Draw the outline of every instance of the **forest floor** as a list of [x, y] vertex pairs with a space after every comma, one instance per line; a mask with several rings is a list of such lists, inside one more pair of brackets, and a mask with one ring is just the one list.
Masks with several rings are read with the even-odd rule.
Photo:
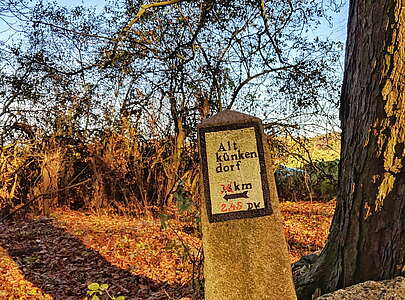
[[[108, 284], [108, 292], [113, 296], [125, 295], [125, 299], [192, 299], [193, 290], [191, 280], [193, 272], [192, 258], [196, 257], [201, 246], [201, 240], [196, 233], [191, 232], [191, 224], [174, 219], [168, 221], [169, 227], [162, 229], [159, 219], [130, 217], [96, 214], [61, 209], [55, 211], [50, 218], [30, 218], [9, 221], [0, 225], [0, 299], [35, 299], [78, 300], [86, 299], [87, 286], [91, 283]], [[281, 209], [284, 219], [284, 227], [289, 246], [290, 259], [292, 263], [296, 261], [302, 256], [320, 250], [326, 240], [335, 205], [334, 200], [326, 203], [312, 202], [281, 202]], [[110, 299], [104, 292], [100, 299]]]

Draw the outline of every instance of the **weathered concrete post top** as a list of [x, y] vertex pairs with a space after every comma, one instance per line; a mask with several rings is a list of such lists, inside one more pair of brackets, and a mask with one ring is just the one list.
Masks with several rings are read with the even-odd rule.
[[255, 117], [233, 111], [226, 110], [202, 122], [198, 127], [203, 197], [201, 210], [202, 222], [204, 255], [205, 299], [209, 300], [214, 299], [244, 300], [249, 299], [280, 299], [291, 300], [296, 299], [287, 248], [280, 215], [274, 177], [271, 167], [267, 145], [264, 141], [261, 120]]

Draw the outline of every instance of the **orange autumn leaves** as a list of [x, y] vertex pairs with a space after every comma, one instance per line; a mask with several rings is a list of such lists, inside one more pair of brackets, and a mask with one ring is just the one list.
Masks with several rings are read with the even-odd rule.
[[[192, 296], [191, 278], [193, 267], [190, 257], [196, 257], [202, 242], [197, 235], [188, 233], [189, 224], [173, 219], [168, 221], [169, 228], [161, 230], [159, 219], [89, 214], [66, 210], [57, 210], [51, 219], [43, 220], [39, 219], [20, 221], [0, 226], [0, 299], [86, 299], [87, 285], [92, 282], [109, 284], [109, 291], [116, 296], [123, 295], [128, 299], [167, 299], [168, 295], [174, 299]], [[284, 221], [284, 229], [289, 246], [291, 262], [297, 261], [301, 256], [320, 250], [326, 241], [335, 203], [283, 202], [280, 206]]]

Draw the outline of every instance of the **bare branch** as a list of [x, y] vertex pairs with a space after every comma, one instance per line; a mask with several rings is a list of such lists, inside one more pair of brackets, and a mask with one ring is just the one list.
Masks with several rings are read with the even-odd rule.
[[288, 65], [277, 68], [274, 68], [268, 69], [248, 77], [240, 83], [234, 91], [230, 102], [227, 107], [227, 109], [231, 109], [234, 104], [236, 100], [237, 96], [242, 88], [251, 81], [259, 77], [270, 73], [289, 69], [298, 67], [301, 64], [297, 64], [293, 65]]
[[140, 18], [144, 15], [147, 10], [151, 8], [168, 6], [171, 5], [185, 1], [186, 0], [167, 0], [167, 1], [148, 3], [150, 4], [141, 5], [141, 6], [138, 12], [134, 17], [133, 19], [128, 22], [128, 23], [122, 30], [119, 34], [117, 40], [119, 42], [123, 40], [126, 36], [128, 32], [132, 27], [134, 24], [138, 22]]

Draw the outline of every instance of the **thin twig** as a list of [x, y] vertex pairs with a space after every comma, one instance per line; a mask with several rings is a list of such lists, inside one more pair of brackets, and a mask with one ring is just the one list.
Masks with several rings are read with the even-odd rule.
[[28, 202], [14, 210], [2, 218], [0, 219], [0, 223], [12, 216], [17, 212], [22, 209], [27, 207], [28, 206], [33, 203], [40, 198], [40, 197], [57, 193], [76, 187], [88, 182], [89, 180], [90, 182], [90, 178], [83, 181], [57, 190], [38, 194], [32, 199], [28, 201]]

